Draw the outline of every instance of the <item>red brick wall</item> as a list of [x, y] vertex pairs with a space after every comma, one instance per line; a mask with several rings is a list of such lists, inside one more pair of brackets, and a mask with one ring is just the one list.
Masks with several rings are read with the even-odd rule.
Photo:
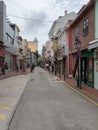
[[[73, 42], [73, 46], [72, 47], [74, 51], [75, 49], [74, 42], [75, 32], [75, 28], [78, 27], [79, 27], [79, 40], [80, 40], [82, 44], [81, 45], [81, 49], [83, 49], [87, 47], [89, 42], [93, 40], [94, 40], [95, 36], [95, 7], [93, 7], [85, 14], [84, 15], [79, 21], [77, 24], [76, 22], [76, 24], [72, 29], [72, 35], [73, 33], [72, 38]], [[88, 19], [89, 21], [89, 32], [88, 36], [83, 37], [83, 23], [85, 19]]]
[[[72, 30], [68, 29], [67, 31], [66, 29], [67, 35], [67, 40], [69, 41], [67, 41], [69, 48], [69, 53], [70, 53], [67, 59], [68, 61], [67, 62], [69, 71], [68, 69], [68, 75], [72, 75], [72, 53], [71, 55], [72, 49]], [[67, 24], [70, 26], [72, 22], [72, 20], [69, 20]]]

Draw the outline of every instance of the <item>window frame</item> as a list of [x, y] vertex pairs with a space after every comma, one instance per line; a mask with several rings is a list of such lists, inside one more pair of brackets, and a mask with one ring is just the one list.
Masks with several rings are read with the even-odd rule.
[[89, 22], [88, 18], [84, 20], [83, 23], [83, 37], [84, 37], [88, 36], [89, 32]]

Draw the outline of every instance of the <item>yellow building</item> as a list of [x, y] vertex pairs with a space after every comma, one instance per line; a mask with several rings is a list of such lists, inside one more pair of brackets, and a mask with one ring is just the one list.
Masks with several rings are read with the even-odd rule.
[[38, 49], [38, 41], [36, 37], [35, 37], [33, 41], [28, 41], [28, 47], [32, 53], [37, 51]]

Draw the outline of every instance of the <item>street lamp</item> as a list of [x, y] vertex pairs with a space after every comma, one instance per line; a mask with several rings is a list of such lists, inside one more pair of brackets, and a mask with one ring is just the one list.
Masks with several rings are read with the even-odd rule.
[[80, 90], [81, 88], [81, 52], [80, 48], [81, 46], [81, 42], [78, 37], [75, 37], [75, 43], [77, 47], [78, 51], [77, 52], [77, 58], [79, 59], [78, 66], [78, 81], [79, 85], [78, 83]]

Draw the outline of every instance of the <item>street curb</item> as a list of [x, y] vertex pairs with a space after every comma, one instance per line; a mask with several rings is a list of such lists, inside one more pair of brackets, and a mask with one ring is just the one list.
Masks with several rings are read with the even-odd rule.
[[0, 80], [8, 78], [15, 76], [22, 75], [29, 73], [31, 72], [23, 72], [25, 73], [14, 74], [3, 77], [0, 77]]
[[31, 73], [30, 77], [29, 77], [27, 82], [22, 92], [21, 93], [21, 94], [18, 99], [9, 117], [6, 124], [5, 129], [5, 130], [9, 130], [10, 124], [13, 118], [19, 104], [23, 96], [23, 94], [24, 90], [28, 83], [32, 75]]
[[[63, 80], [59, 77], [55, 75], [57, 77], [64, 82], [64, 84], [68, 85], [66, 86], [71, 86], [69, 87], [81, 93], [82, 97], [83, 95], [88, 98], [85, 99], [89, 98], [88, 101], [90, 98], [90, 102], [91, 102], [94, 104], [96, 104], [94, 105], [98, 107], [98, 99], [95, 99], [95, 97], [89, 94], [87, 94], [87, 93], [82, 91], [81, 89], [77, 88], [74, 87], [69, 84], [67, 84], [69, 83]], [[54, 76], [54, 75], [50, 73], [47, 71], [49, 74]], [[91, 100], [92, 100], [93, 101], [91, 101]]]
[[78, 88], [75, 88], [69, 85], [68, 83], [64, 82], [65, 85], [70, 88], [77, 93], [89, 101], [97, 107], [98, 107], [98, 103], [94, 98], [93, 100], [92, 96], [90, 96], [85, 93]]
[[22, 93], [18, 99], [10, 115], [6, 124], [5, 130], [9, 130], [9, 127], [15, 113], [17, 109], [19, 103], [22, 98], [23, 94], [23, 91]]

